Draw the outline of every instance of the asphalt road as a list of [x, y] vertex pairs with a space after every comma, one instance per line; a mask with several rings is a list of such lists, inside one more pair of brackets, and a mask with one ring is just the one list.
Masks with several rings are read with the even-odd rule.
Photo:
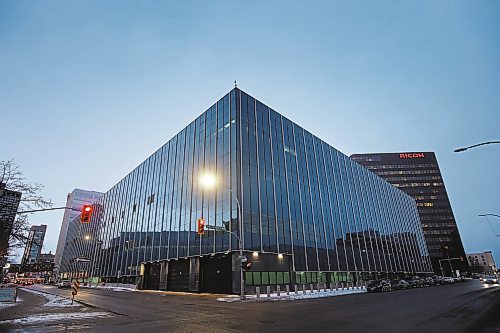
[[[114, 332], [292, 332], [489, 332], [500, 332], [500, 286], [485, 286], [478, 281], [470, 281], [461, 284], [422, 288], [378, 294], [362, 294], [305, 300], [269, 302], [236, 302], [232, 303], [218, 302], [215, 295], [198, 295], [174, 293], [136, 292], [121, 292], [87, 289], [81, 289], [76, 299], [82, 301], [95, 311], [110, 311], [112, 316], [104, 319], [96, 318], [72, 325], [71, 331]], [[59, 331], [61, 326], [47, 326], [34, 328], [24, 327], [18, 332], [46, 332]], [[37, 286], [40, 290], [69, 297], [70, 291], [47, 286]]]

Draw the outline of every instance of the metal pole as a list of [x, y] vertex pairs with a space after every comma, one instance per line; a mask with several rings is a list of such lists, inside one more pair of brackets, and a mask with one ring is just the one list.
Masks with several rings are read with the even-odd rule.
[[241, 260], [243, 257], [242, 231], [242, 212], [240, 203], [237, 197], [233, 191], [228, 187], [224, 185], [235, 199], [237, 204], [238, 210], [238, 215], [239, 234], [240, 234], [238, 238], [239, 244], [240, 269], [240, 299], [243, 300], [245, 299], [244, 280], [244, 275], [243, 268], [241, 264]]
[[16, 212], [6, 213], [0, 213], [0, 216], [7, 215], [15, 215], [19, 214], [30, 213], [46, 211], [57, 210], [64, 209], [68, 209], [76, 211], [81, 212], [81, 210], [70, 207], [57, 207], [55, 208], [50, 208], [33, 210]]
[[491, 144], [499, 144], [500, 142], [500, 141], [487, 141], [489, 142], [485, 142], [473, 145], [466, 147], [458, 148], [453, 151], [455, 152], [462, 152], [469, 149], [484, 145]]

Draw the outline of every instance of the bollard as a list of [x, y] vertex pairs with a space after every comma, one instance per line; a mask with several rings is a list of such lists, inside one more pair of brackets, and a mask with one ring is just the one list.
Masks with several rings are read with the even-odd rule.
[[290, 293], [290, 287], [287, 283], [286, 288], [286, 295], [289, 295]]
[[317, 291], [320, 292], [321, 290], [321, 285], [318, 281], [317, 286]]
[[310, 292], [313, 293], [314, 291], [314, 286], [312, 282], [310, 285]]
[[303, 294], [305, 294], [307, 290], [306, 288], [306, 284], [303, 284], [302, 286]]
[[298, 295], [298, 287], [296, 283], [294, 286], [294, 288], [295, 294]]
[[339, 290], [338, 283], [337, 281], [335, 284], [335, 288], [337, 292]]
[[342, 286], [342, 290], [344, 290], [345, 286], [343, 281], [341, 284]]
[[333, 284], [331, 281], [329, 287], [330, 285], [330, 291], [333, 291]]
[[257, 286], [256, 289], [256, 297], [259, 298], [260, 298], [260, 286]]
[[267, 286], [267, 297], [270, 298], [270, 286]]
[[277, 290], [277, 295], [279, 298], [280, 294], [280, 285], [278, 285], [276, 286]]

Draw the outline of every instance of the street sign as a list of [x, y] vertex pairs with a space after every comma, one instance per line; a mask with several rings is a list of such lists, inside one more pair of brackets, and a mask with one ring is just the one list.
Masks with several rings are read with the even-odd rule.
[[221, 231], [227, 231], [225, 227], [224, 226], [220, 227], [222, 226], [205, 225], [206, 228], [210, 230]]
[[77, 295], [79, 288], [79, 284], [78, 280], [74, 280], [72, 286], [72, 295]]

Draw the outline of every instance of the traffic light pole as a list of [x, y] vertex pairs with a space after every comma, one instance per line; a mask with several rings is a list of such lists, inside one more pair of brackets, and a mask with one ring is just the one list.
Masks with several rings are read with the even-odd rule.
[[33, 210], [16, 212], [14, 213], [0, 213], [0, 216], [9, 215], [15, 215], [27, 213], [31, 213], [38, 212], [55, 210], [68, 209], [76, 211], [81, 212], [81, 210], [70, 207], [58, 207], [54, 208], [50, 208]]
[[224, 186], [230, 193], [235, 199], [237, 204], [238, 210], [238, 216], [239, 236], [234, 233], [235, 232], [228, 231], [233, 234], [237, 237], [239, 245], [240, 277], [240, 299], [243, 300], [246, 298], [245, 295], [244, 284], [245, 286], [244, 279], [244, 275], [243, 268], [241, 263], [243, 256], [242, 230], [242, 212], [240, 203], [236, 194], [228, 187], [224, 185]]

